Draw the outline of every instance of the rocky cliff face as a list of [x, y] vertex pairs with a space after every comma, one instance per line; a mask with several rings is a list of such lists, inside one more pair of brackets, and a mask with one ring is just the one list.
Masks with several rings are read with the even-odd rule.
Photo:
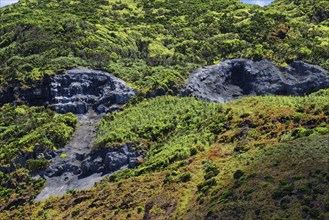
[[200, 99], [224, 103], [237, 98], [250, 95], [264, 95], [268, 94], [285, 95], [294, 95], [296, 96], [309, 94], [323, 88], [329, 88], [329, 77], [327, 72], [322, 68], [299, 61], [295, 61], [287, 67], [279, 67], [269, 60], [255, 61], [244, 59], [234, 59], [221, 62], [220, 64], [201, 68], [191, 74], [185, 94], [190, 94]]
[[46, 76], [43, 81], [39, 81], [31, 83], [29, 88], [24, 88], [17, 86], [8, 87], [6, 91], [0, 95], [0, 104], [12, 102], [24, 103], [30, 105], [45, 105], [49, 106], [59, 113], [72, 112], [76, 114], [85, 114], [90, 109], [92, 109], [98, 113], [103, 113], [115, 110], [122, 104], [136, 94], [136, 91], [125, 85], [124, 81], [115, 77], [109, 73], [85, 68], [74, 68], [63, 74], [58, 74], [54, 76]]
[[60, 113], [71, 112], [78, 114], [83, 114], [87, 112], [90, 107], [98, 113], [108, 112], [116, 109], [117, 105], [123, 104], [127, 100], [133, 97], [136, 92], [131, 88], [125, 85], [124, 81], [113, 76], [105, 72], [82, 68], [74, 68], [61, 75], [56, 75], [52, 78], [50, 86], [50, 92], [55, 111]]

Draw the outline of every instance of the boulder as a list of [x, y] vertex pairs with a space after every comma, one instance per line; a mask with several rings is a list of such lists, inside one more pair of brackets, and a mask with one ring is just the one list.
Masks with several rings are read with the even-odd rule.
[[64, 171], [63, 166], [50, 166], [45, 170], [44, 175], [48, 177], [60, 176], [62, 175]]
[[76, 153], [75, 155], [77, 160], [79, 161], [83, 161], [81, 160], [85, 159], [85, 153]]
[[94, 159], [93, 160], [91, 164], [90, 162], [90, 172], [93, 173], [99, 173], [103, 171], [104, 170], [103, 163], [103, 158], [99, 156], [100, 157], [98, 157]]
[[281, 95], [292, 95], [297, 96], [306, 95], [321, 89], [329, 87], [329, 79], [328, 74], [325, 70], [318, 66], [313, 65], [300, 61], [292, 62], [288, 67], [280, 67], [268, 60], [254, 61], [246, 59], [233, 59], [231, 60], [226, 60], [216, 65], [201, 68], [192, 73], [189, 79], [187, 88], [183, 95], [190, 95], [203, 100], [224, 103], [240, 97], [254, 95], [266, 95], [270, 94]]
[[83, 160], [81, 164], [81, 171], [83, 176], [87, 176], [92, 174], [95, 173], [100, 173], [104, 172], [104, 161], [102, 157], [97, 153], [96, 154], [92, 154], [86, 157], [87, 158]]
[[83, 177], [84, 176], [90, 175], [91, 173], [90, 169], [91, 165], [91, 161], [87, 159], [89, 159], [90, 158], [86, 158], [81, 164], [81, 169]]
[[90, 175], [94, 173], [112, 173], [125, 167], [133, 168], [139, 165], [142, 159], [142, 155], [136, 151], [132, 151], [130, 144], [124, 144], [121, 148], [116, 147], [110, 148], [97, 150], [90, 153], [89, 155], [85, 156], [84, 160], [82, 161], [81, 166], [82, 176], [86, 176]]
[[77, 175], [81, 173], [81, 170], [79, 166], [69, 163], [68, 162], [64, 160], [59, 163], [50, 166], [44, 171], [44, 175], [48, 177], [60, 176], [65, 173], [72, 173], [75, 175]]
[[45, 158], [45, 159], [49, 160], [55, 157], [56, 157], [56, 153], [52, 150], [48, 148], [46, 148], [44, 152]]
[[123, 166], [128, 164], [128, 155], [125, 154], [121, 152], [108, 152], [105, 157], [104, 164], [107, 171], [112, 172], [118, 170]]
[[141, 161], [144, 159], [140, 156], [136, 156], [138, 157], [129, 157], [128, 169], [129, 168], [134, 168], [141, 164]]

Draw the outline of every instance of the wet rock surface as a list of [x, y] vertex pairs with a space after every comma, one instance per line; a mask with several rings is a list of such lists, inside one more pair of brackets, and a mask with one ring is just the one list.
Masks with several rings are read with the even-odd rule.
[[85, 114], [89, 109], [93, 109], [96, 113], [103, 113], [115, 111], [124, 103], [135, 95], [137, 92], [130, 87], [125, 85], [124, 81], [106, 72], [85, 68], [74, 68], [62, 74], [58, 74], [53, 76], [45, 76], [42, 81], [35, 81], [28, 83], [29, 87], [17, 85], [10, 85], [5, 91], [0, 94], [0, 106], [6, 103], [15, 102], [18, 104], [24, 103], [33, 106], [47, 106], [59, 113], [64, 113], [71, 112], [75, 114]]
[[265, 95], [269, 94], [284, 95], [293, 95], [297, 96], [309, 94], [318, 90], [329, 87], [329, 77], [327, 72], [320, 67], [300, 61], [296, 61], [292, 63], [287, 67], [279, 67], [269, 60], [254, 61], [246, 59], [234, 59], [224, 61], [217, 65], [209, 66], [199, 69], [192, 73], [189, 80], [185, 95], [191, 95], [199, 99], [224, 103], [231, 100], [245, 96], [254, 95]]

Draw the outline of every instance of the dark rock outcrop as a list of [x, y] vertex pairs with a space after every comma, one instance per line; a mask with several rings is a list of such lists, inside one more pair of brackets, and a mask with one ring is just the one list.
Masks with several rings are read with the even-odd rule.
[[8, 85], [5, 89], [0, 92], [0, 106], [7, 103], [26, 104], [33, 106], [37, 106], [48, 105], [51, 100], [50, 90], [51, 76], [45, 76], [43, 80], [29, 81], [23, 84], [19, 83], [13, 83]]
[[117, 78], [105, 72], [82, 68], [75, 68], [68, 71], [64, 74], [55, 75], [51, 81], [50, 91], [54, 106], [55, 111], [60, 113], [71, 112], [79, 114], [83, 114], [87, 112], [90, 107], [98, 113], [110, 112], [116, 109], [117, 105], [123, 104], [124, 102], [133, 97], [136, 93], [133, 89], [125, 85], [124, 81]]
[[139, 165], [139, 163], [142, 159], [142, 155], [136, 151], [132, 151], [130, 144], [126, 144], [120, 148], [112, 148], [100, 150], [94, 152], [89, 155], [82, 161], [81, 168], [82, 172], [82, 176], [87, 176], [93, 173], [100, 173], [98, 172], [107, 173], [111, 173], [115, 171], [119, 170], [124, 167], [133, 168]]
[[95, 173], [99, 173], [106, 174], [111, 173], [126, 167], [133, 168], [139, 165], [142, 159], [142, 155], [136, 151], [132, 151], [130, 144], [126, 144], [119, 148], [115, 148], [103, 149], [95, 151], [83, 156], [83, 160], [81, 155], [76, 155], [76, 160], [82, 160], [80, 165], [78, 165], [69, 158], [61, 161], [50, 166], [44, 171], [40, 171], [39, 173], [42, 177], [44, 175], [50, 177], [60, 176], [66, 173], [71, 173], [74, 175], [80, 175], [81, 177], [85, 177], [91, 175]]
[[69, 172], [74, 174], [75, 175], [79, 175], [81, 172], [80, 168], [76, 165], [69, 163], [67, 163], [64, 159], [61, 163], [49, 166], [45, 171], [39, 171], [44, 173], [42, 173], [42, 174], [48, 177], [60, 176], [64, 173], [68, 173]]
[[231, 100], [245, 96], [252, 95], [265, 95], [269, 94], [284, 95], [293, 95], [297, 96], [309, 94], [318, 90], [329, 87], [329, 77], [327, 72], [323, 69], [317, 66], [308, 64], [301, 61], [296, 61], [292, 63], [287, 67], [279, 67], [269, 60], [253, 61], [245, 59], [234, 59], [224, 61], [217, 65], [209, 66], [199, 69], [192, 73], [189, 80], [187, 90], [183, 93], [186, 95], [191, 95], [199, 99], [224, 103]]
[[90, 109], [92, 109], [98, 113], [104, 113], [117, 110], [121, 105], [136, 94], [136, 91], [125, 85], [124, 81], [106, 72], [83, 68], [73, 68], [65, 73], [52, 76], [45, 76], [43, 80], [39, 81], [30, 82], [28, 86], [12, 85], [8, 86], [6, 90], [1, 93], [0, 98], [0, 105], [11, 102], [15, 102], [19, 104], [23, 103], [33, 106], [49, 106], [57, 112], [60, 113], [72, 112], [76, 114], [85, 114]]

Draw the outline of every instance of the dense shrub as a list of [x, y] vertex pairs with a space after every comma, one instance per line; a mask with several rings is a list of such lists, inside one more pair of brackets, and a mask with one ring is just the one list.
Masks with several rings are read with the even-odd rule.
[[44, 159], [29, 159], [27, 162], [27, 168], [33, 172], [34, 171], [36, 171], [44, 169], [49, 165], [49, 161]]
[[[10, 105], [5, 105], [0, 108], [0, 165], [5, 165], [13, 161], [21, 155], [23, 155], [27, 152], [32, 154], [37, 151], [40, 153], [47, 149], [53, 150], [64, 147], [70, 138], [74, 130], [77, 120], [76, 116], [70, 113], [63, 115], [56, 114], [52, 111], [41, 107], [30, 107], [24, 106], [14, 107]], [[37, 159], [31, 157], [25, 159]]]
[[[33, 180], [27, 173], [44, 169], [50, 164], [46, 159], [42, 158], [46, 149], [51, 150], [55, 150], [64, 147], [70, 138], [75, 128], [78, 119], [72, 114], [59, 115], [43, 107], [34, 107], [22, 106], [16, 107], [9, 105], [5, 105], [0, 108], [0, 167], [3, 172], [0, 172], [0, 184], [1, 204], [0, 209], [4, 208], [9, 209], [12, 205], [23, 201], [26, 202], [34, 198], [38, 192], [44, 185], [44, 180], [41, 178], [37, 180]], [[26, 169], [18, 169], [20, 168], [28, 168]]]
[[[281, 96], [249, 97], [234, 101], [225, 105], [200, 101], [190, 98], [181, 98], [168, 96], [145, 100], [126, 109], [121, 112], [106, 115], [99, 125], [98, 137], [95, 144], [95, 148], [111, 147], [122, 143], [131, 142], [135, 143], [136, 149], [144, 152], [146, 156], [143, 164], [134, 171], [124, 171], [118, 174], [125, 178], [132, 175], [139, 175], [146, 172], [164, 169], [169, 165], [177, 161], [186, 159], [203, 151], [215, 143], [226, 143], [233, 144], [232, 151], [242, 153], [255, 148], [261, 149], [274, 142], [283, 142], [306, 136], [329, 133], [328, 118], [325, 114], [326, 108], [326, 103], [329, 103], [329, 98], [326, 94], [326, 89], [306, 97], [285, 97]], [[220, 171], [211, 163], [205, 162], [205, 179], [207, 180], [217, 175]], [[219, 156], [221, 152], [212, 152], [213, 156]], [[237, 174], [237, 178], [242, 177]]]
[[298, 59], [320, 65], [329, 70], [328, 56], [328, 8], [325, 0], [317, 1], [311, 4], [307, 1], [293, 1], [279, 0], [265, 8], [243, 4], [238, 0], [205, 1], [199, 0], [190, 0], [182, 2], [174, 0], [159, 1], [133, 0], [118, 1], [114, 0], [98, 0], [80, 1], [62, 0], [59, 4], [56, 0], [35, 2], [28, 0], [1, 9], [0, 28], [0, 88], [11, 82], [41, 79], [46, 74], [54, 74], [75, 66], [86, 66], [109, 71], [133, 84], [144, 91], [162, 87], [170, 93], [184, 81], [192, 70], [203, 65], [217, 63], [221, 60], [231, 58], [244, 57], [257, 60], [266, 58], [282, 64]]

